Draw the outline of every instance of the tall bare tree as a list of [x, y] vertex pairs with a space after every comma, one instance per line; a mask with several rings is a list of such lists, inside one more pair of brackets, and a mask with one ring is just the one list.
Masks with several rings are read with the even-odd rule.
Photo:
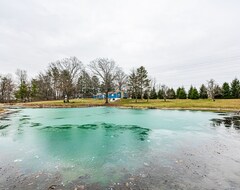
[[51, 81], [51, 77], [48, 72], [46, 73], [39, 73], [35, 82], [38, 89], [38, 94], [35, 96], [38, 96], [39, 99], [44, 100], [48, 100], [53, 99], [53, 91]]
[[5, 76], [0, 76], [0, 101], [4, 103], [6, 102], [10, 102], [11, 99], [13, 94], [14, 86], [13, 81], [11, 75], [7, 75]]
[[53, 89], [54, 95], [54, 99], [59, 99], [59, 98], [61, 95], [61, 85], [60, 80], [61, 76], [60, 75], [60, 71], [56, 65], [54, 64], [50, 64], [48, 69], [48, 73], [47, 71], [48, 75], [52, 76], [51, 77], [51, 85]]
[[122, 90], [123, 85], [127, 83], [127, 76], [120, 67], [117, 71], [116, 78], [117, 88], [118, 86], [119, 91], [123, 91]]
[[116, 78], [117, 76], [117, 72], [118, 68], [115, 63], [115, 61], [107, 58], [98, 58], [90, 62], [89, 67], [93, 74], [97, 76], [102, 80], [103, 88], [105, 93], [106, 99], [105, 103], [107, 104], [108, 102], [108, 94], [112, 87], [113, 82]]
[[217, 86], [214, 80], [213, 79], [209, 79], [211, 80], [207, 81], [207, 85], [208, 97], [214, 101], [215, 101], [216, 89]]
[[28, 71], [24, 70], [17, 69], [16, 74], [18, 78], [19, 85], [24, 84], [22, 83], [26, 83], [27, 79], [27, 72]]
[[165, 85], [161, 85], [162, 96], [163, 96], [164, 101], [166, 101], [167, 97], [167, 95], [168, 87]]
[[50, 64], [50, 68], [53, 68], [58, 70], [58, 72], [60, 79], [60, 88], [64, 97], [68, 97], [66, 101], [69, 102], [69, 99], [72, 94], [73, 94], [74, 90], [74, 85], [76, 85], [78, 80], [78, 76], [83, 66], [80, 60], [77, 59], [79, 58], [73, 57], [69, 57], [71, 58], [66, 58], [60, 61], [57, 61]]

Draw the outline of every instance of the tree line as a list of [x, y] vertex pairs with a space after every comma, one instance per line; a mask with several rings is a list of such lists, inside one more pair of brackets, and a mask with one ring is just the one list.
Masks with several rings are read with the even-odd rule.
[[70, 98], [90, 98], [99, 93], [105, 93], [106, 103], [108, 103], [108, 95], [110, 91], [123, 91], [127, 92], [129, 98], [135, 99], [136, 103], [138, 99], [164, 99], [166, 102], [166, 99], [204, 99], [209, 98], [213, 100], [220, 98], [226, 99], [235, 98], [240, 98], [240, 83], [237, 78], [233, 79], [231, 83], [224, 82], [220, 87], [212, 78], [198, 89], [192, 85], [188, 91], [183, 86], [176, 89], [176, 90], [163, 84], [156, 84], [156, 80], [149, 77], [147, 70], [144, 66], [134, 69], [132, 69], [128, 75], [117, 65], [114, 60], [106, 58], [98, 58], [92, 61], [86, 66], [76, 57], [70, 57], [50, 63], [45, 71], [40, 72], [36, 77], [29, 79], [25, 70], [18, 69], [15, 74], [18, 80], [14, 81], [12, 75], [0, 75], [0, 102], [6, 102], [19, 101], [24, 102], [29, 101], [52, 100], [58, 100], [62, 99], [66, 102], [68, 102]]

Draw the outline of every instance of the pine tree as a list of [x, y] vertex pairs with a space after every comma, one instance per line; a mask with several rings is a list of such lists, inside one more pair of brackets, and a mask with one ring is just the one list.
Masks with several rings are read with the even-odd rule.
[[231, 92], [229, 84], [226, 82], [224, 82], [222, 88], [222, 95], [224, 99], [228, 99], [231, 98]]
[[148, 73], [146, 69], [144, 69], [146, 68], [142, 66], [138, 68], [137, 71], [136, 75], [137, 75], [139, 87], [139, 91], [141, 98], [142, 100], [143, 98], [144, 92], [145, 90], [149, 85], [150, 80], [148, 78]]
[[192, 86], [191, 86], [188, 93], [188, 98], [191, 99], [199, 99], [199, 94], [196, 88]]
[[216, 85], [215, 90], [215, 98], [217, 99], [221, 99], [223, 97], [222, 94], [222, 90], [219, 85]]
[[145, 89], [143, 97], [144, 99], [148, 99], [148, 95], [149, 97], [148, 92], [147, 90], [146, 90]]
[[132, 70], [132, 71], [128, 78], [129, 78], [128, 85], [130, 87], [129, 91], [130, 91], [132, 99], [133, 98], [135, 98], [135, 102], [137, 102], [137, 100], [139, 92], [139, 82], [138, 77], [135, 71], [136, 70]]
[[191, 99], [199, 99], [199, 94], [196, 88], [194, 87], [192, 92]]
[[34, 78], [31, 82], [31, 90], [30, 95], [32, 99], [36, 98], [38, 91], [37, 87], [37, 83], [35, 79]]
[[192, 99], [192, 95], [193, 87], [192, 84], [188, 92], [188, 99]]
[[21, 85], [20, 83], [19, 89], [16, 91], [15, 96], [17, 99], [21, 99], [21, 101], [25, 101], [23, 102], [27, 101], [28, 89], [28, 87], [26, 83], [24, 81]]
[[177, 98], [182, 99], [186, 99], [187, 97], [186, 91], [185, 91], [184, 87], [181, 88], [180, 86], [177, 90]]
[[181, 92], [181, 87], [179, 87], [178, 89], [177, 87], [176, 93], [176, 97], [179, 98], [180, 90]]
[[162, 89], [159, 89], [158, 94], [158, 99], [163, 99], [164, 97], [163, 98], [163, 93]]
[[96, 76], [92, 76], [91, 80], [92, 86], [92, 92], [95, 96], [99, 91], [100, 87], [100, 83], [98, 77]]
[[157, 94], [155, 88], [156, 87], [153, 87], [150, 93], [150, 99], [157, 99]]
[[231, 94], [232, 98], [240, 98], [240, 83], [238, 79], [236, 78], [232, 81], [231, 86]]
[[207, 99], [208, 98], [207, 89], [203, 83], [200, 88], [199, 97], [202, 99]]

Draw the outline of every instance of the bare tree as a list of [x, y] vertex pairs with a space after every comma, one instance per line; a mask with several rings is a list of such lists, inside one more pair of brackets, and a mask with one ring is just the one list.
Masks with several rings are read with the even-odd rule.
[[208, 97], [214, 101], [215, 101], [216, 90], [216, 86], [217, 86], [214, 80], [213, 79], [209, 79], [211, 80], [207, 81], [208, 84], [207, 85]]
[[116, 76], [116, 81], [119, 91], [122, 91], [122, 86], [127, 83], [127, 76], [120, 67], [117, 71]]
[[149, 81], [149, 84], [150, 88], [156, 88], [156, 82], [157, 84], [155, 76], [153, 79], [152, 77]]
[[28, 71], [24, 70], [17, 69], [16, 74], [18, 78], [19, 82], [19, 86], [20, 85], [27, 82], [27, 72]]
[[46, 73], [39, 73], [39, 75], [37, 77], [36, 81], [36, 85], [38, 88], [38, 95], [40, 99], [49, 100], [53, 98], [53, 91], [51, 81], [51, 77], [48, 72]]
[[74, 89], [74, 85], [76, 85], [78, 80], [78, 76], [83, 66], [80, 60], [79, 60], [75, 57], [69, 57], [71, 58], [66, 58], [60, 61], [57, 61], [50, 64], [50, 68], [56, 70], [59, 70], [56, 72], [55, 70], [56, 75], [56, 76], [60, 77], [60, 81], [59, 79], [60, 84], [60, 88], [64, 97], [66, 97], [66, 102], [70, 102], [69, 101], [70, 96], [73, 94]]
[[60, 71], [57, 66], [53, 63], [51, 64], [50, 64], [48, 69], [47, 74], [51, 76], [51, 85], [53, 89], [54, 95], [54, 99], [58, 99], [61, 95], [61, 88], [60, 77], [61, 79], [60, 75]]
[[165, 102], [167, 98], [167, 95], [168, 87], [165, 85], [161, 85], [162, 96], [163, 96]]
[[99, 77], [102, 81], [104, 90], [105, 91], [106, 105], [108, 102], [108, 94], [112, 87], [113, 82], [116, 78], [117, 76], [117, 72], [118, 68], [116, 65], [114, 60], [111, 60], [107, 58], [98, 58], [90, 62], [89, 67], [91, 71], [92, 71], [94, 75], [99, 76]]
[[13, 95], [14, 86], [13, 81], [11, 75], [5, 75], [7, 76], [3, 76], [1, 77], [0, 75], [0, 98], [1, 102], [5, 103], [6, 102], [10, 102], [11, 99]]

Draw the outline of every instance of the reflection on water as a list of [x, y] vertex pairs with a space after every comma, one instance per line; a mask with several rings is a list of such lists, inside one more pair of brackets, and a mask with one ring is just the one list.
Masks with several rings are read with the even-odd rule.
[[[120, 133], [121, 134], [125, 131], [129, 131], [137, 135], [139, 140], [143, 141], [146, 140], [149, 133], [150, 129], [137, 126], [138, 125], [118, 125], [110, 123], [101, 123], [97, 124], [90, 124], [76, 125], [68, 124], [52, 126], [45, 126], [38, 129], [51, 131], [55, 132], [58, 130], [64, 130], [76, 128], [86, 130], [92, 130], [103, 129], [107, 132], [106, 133], [110, 132], [115, 133], [115, 136]], [[38, 127], [43, 125], [40, 123], [31, 123], [30, 127]]]
[[237, 130], [239, 130], [240, 128], [240, 115], [228, 114], [220, 114], [226, 117], [221, 118], [217, 118], [211, 119], [213, 127], [214, 126], [220, 126], [222, 125], [226, 127], [227, 128], [233, 127], [234, 128]]
[[9, 124], [4, 124], [6, 125], [0, 125], [0, 130], [5, 128], [9, 126]]

